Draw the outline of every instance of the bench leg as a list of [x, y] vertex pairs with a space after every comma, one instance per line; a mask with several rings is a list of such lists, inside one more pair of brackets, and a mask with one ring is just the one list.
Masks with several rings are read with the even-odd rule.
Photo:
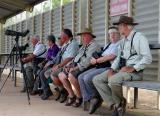
[[159, 111], [160, 109], [160, 91], [158, 91], [157, 94], [157, 107]]
[[127, 103], [131, 104], [129, 103], [131, 103], [130, 96], [131, 92], [130, 87], [126, 87], [126, 93]]
[[17, 71], [15, 69], [14, 76], [14, 85], [16, 88], [17, 84]]
[[138, 100], [138, 88], [135, 87], [134, 90], [134, 108], [137, 108]]

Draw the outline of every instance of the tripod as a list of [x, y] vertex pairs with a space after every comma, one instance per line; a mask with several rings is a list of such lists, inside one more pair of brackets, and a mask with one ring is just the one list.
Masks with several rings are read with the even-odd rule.
[[[16, 56], [19, 56], [17, 57], [16, 58], [16, 62], [18, 59], [19, 58], [20, 59], [21, 71], [23, 75], [24, 81], [26, 88], [27, 93], [28, 103], [30, 106], [30, 101], [29, 90], [27, 81], [26, 74], [24, 67], [24, 64], [21, 59], [22, 59], [22, 50], [20, 50], [20, 47], [18, 42], [19, 40], [19, 36], [16, 36], [15, 41], [16, 42], [13, 48], [12, 49], [12, 50], [9, 55], [7, 59], [1, 72], [2, 75], [2, 73], [6, 67], [8, 62], [12, 55], [14, 51], [14, 49], [18, 50], [16, 52]], [[13, 70], [15, 65], [13, 65], [7, 77], [4, 81], [4, 83], [3, 83], [1, 88], [0, 89], [0, 94], [2, 90], [7, 81], [11, 74]]]

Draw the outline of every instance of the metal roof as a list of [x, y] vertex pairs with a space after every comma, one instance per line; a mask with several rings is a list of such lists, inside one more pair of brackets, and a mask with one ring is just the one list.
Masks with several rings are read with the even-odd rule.
[[46, 1], [44, 0], [0, 0], [0, 21], [1, 23], [5, 23], [6, 19], [7, 19], [17, 14], [22, 12], [23, 11], [31, 11], [33, 10], [33, 6], [41, 2]]

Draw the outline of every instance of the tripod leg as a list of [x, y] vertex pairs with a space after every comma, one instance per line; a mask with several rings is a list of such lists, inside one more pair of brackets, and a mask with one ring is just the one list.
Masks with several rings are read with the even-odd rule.
[[21, 59], [22, 59], [22, 52], [19, 47], [18, 41], [19, 37], [16, 37], [15, 39], [16, 43], [16, 47], [18, 52], [19, 59], [20, 57], [21, 70], [23, 74], [23, 76], [25, 83], [27, 93], [28, 103], [30, 106], [30, 98], [28, 85], [27, 81], [26, 74], [23, 63]]

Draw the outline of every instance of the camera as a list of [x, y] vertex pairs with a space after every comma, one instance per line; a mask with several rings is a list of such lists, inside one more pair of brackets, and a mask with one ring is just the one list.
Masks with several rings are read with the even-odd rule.
[[27, 30], [23, 32], [19, 32], [11, 30], [6, 30], [5, 33], [5, 35], [16, 36], [20, 36], [25, 37], [29, 32], [29, 30]]
[[120, 69], [125, 66], [126, 66], [126, 59], [125, 59], [121, 57], [120, 59], [119, 66]]

